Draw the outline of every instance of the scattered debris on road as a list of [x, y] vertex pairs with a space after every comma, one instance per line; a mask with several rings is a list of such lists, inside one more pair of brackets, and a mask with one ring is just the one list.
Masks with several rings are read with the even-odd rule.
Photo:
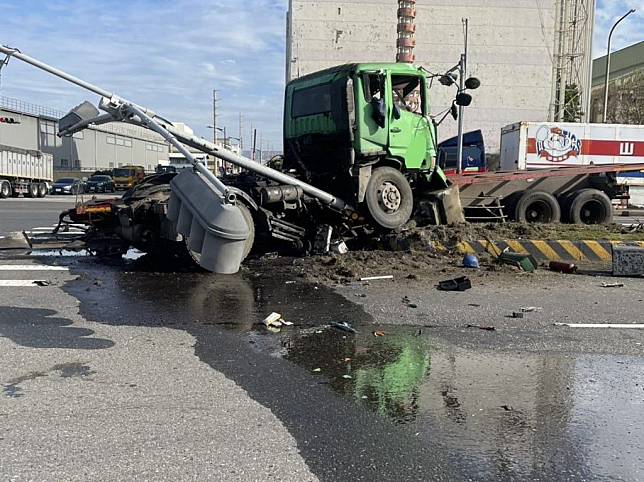
[[358, 280], [361, 281], [368, 281], [383, 280], [387, 280], [392, 279], [395, 277], [392, 275], [382, 275], [384, 276], [380, 276], [362, 277]]
[[524, 254], [507, 251], [503, 251], [498, 257], [498, 259], [502, 264], [506, 264], [517, 267], [523, 271], [531, 273], [537, 269], [538, 264], [534, 257], [528, 254]]
[[355, 334], [358, 332], [347, 322], [332, 322], [330, 326], [340, 331], [348, 332], [349, 333]]
[[575, 263], [555, 261], [551, 261], [549, 264], [549, 268], [551, 271], [563, 273], [568, 274], [573, 274], [577, 272], [578, 268]]
[[529, 306], [527, 307], [522, 307], [521, 310], [524, 313], [536, 312], [540, 312], [542, 309], [541, 307]]
[[495, 327], [494, 326], [490, 326], [476, 325], [469, 324], [468, 323], [467, 328], [475, 328], [486, 331], [495, 331]]
[[444, 291], [465, 291], [472, 288], [471, 280], [467, 276], [463, 276], [448, 280], [440, 281], [438, 285], [438, 289]]
[[383, 331], [374, 331], [373, 334], [376, 337], [383, 337], [387, 334]]
[[282, 326], [283, 322], [281, 321], [282, 317], [282, 315], [278, 313], [274, 312], [273, 312], [265, 318], [261, 323], [262, 324], [268, 327], [273, 327], [278, 328]]
[[522, 312], [513, 312], [511, 316], [511, 318], [520, 319], [524, 318], [524, 313]]
[[601, 284], [602, 289], [603, 288], [619, 288], [624, 287], [624, 283], [617, 282], [611, 283], [609, 283], [605, 282]]

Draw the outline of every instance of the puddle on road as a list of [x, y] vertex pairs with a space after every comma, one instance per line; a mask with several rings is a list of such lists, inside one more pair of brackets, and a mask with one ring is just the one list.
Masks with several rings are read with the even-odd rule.
[[[75, 295], [94, 306], [97, 314], [105, 304], [122, 308], [110, 318], [114, 323], [207, 328], [233, 330], [255, 350], [290, 361], [355, 403], [399, 424], [428, 446], [437, 446], [452, 454], [454, 464], [477, 478], [512, 479], [529, 478], [631, 480], [641, 479], [644, 465], [643, 435], [644, 365], [640, 358], [553, 353], [521, 353], [465, 349], [443, 342], [432, 328], [378, 326], [362, 308], [327, 288], [264, 273], [246, 273], [242, 276], [215, 276], [203, 273], [153, 273], [133, 263], [122, 268], [93, 273], [103, 279], [101, 288], [79, 288]], [[295, 324], [273, 334], [257, 323], [274, 310]], [[333, 321], [351, 323], [359, 333], [352, 335], [327, 326]], [[374, 336], [373, 331], [385, 331], [382, 337]]]

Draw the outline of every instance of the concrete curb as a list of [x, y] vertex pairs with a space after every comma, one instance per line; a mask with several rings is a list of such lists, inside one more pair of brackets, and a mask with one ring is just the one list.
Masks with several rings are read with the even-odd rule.
[[612, 262], [613, 256], [613, 246], [632, 246], [644, 248], [644, 241], [594, 240], [582, 240], [578, 241], [562, 240], [513, 240], [507, 239], [498, 241], [480, 240], [473, 242], [460, 242], [454, 247], [450, 248], [440, 243], [434, 242], [434, 249], [438, 252], [444, 252], [455, 251], [462, 254], [479, 254], [486, 253], [496, 256], [507, 248], [511, 251], [523, 254], [529, 254], [539, 261], [605, 262]]

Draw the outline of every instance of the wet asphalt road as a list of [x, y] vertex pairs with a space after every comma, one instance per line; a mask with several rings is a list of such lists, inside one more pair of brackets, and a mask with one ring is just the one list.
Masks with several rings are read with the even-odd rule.
[[[58, 220], [58, 215], [64, 210], [74, 207], [76, 196], [70, 195], [49, 195], [44, 198], [28, 199], [22, 197], [18, 198], [0, 199], [0, 236], [5, 235], [11, 232], [26, 230], [36, 227], [54, 225]], [[105, 194], [96, 194], [97, 198], [113, 197], [115, 195]], [[90, 198], [87, 194], [84, 197], [85, 201]]]
[[[21, 289], [0, 287], [0, 349], [9, 355], [0, 370], [0, 415], [6, 428], [0, 440], [0, 474], [26, 479], [52, 474], [61, 479], [120, 478], [125, 472], [146, 479], [337, 480], [640, 480], [644, 466], [643, 436], [644, 371], [642, 330], [571, 331], [550, 326], [553, 321], [643, 321], [641, 296], [644, 292], [644, 280], [627, 280], [623, 289], [597, 289], [603, 278], [554, 276], [547, 273], [528, 278], [473, 276], [475, 288], [465, 293], [440, 293], [407, 281], [349, 285], [336, 291], [304, 282], [301, 277], [277, 277], [268, 270], [247, 270], [239, 276], [223, 277], [199, 273], [157, 273], [143, 260], [107, 266], [89, 258], [49, 258], [6, 261], [12, 263], [66, 264], [70, 272], [48, 274], [55, 286]], [[295, 324], [275, 334], [255, 324], [271, 311], [278, 311]], [[521, 320], [506, 318], [508, 310], [537, 303], [540, 309]], [[351, 334], [328, 327], [334, 321], [350, 321], [359, 333]], [[495, 332], [466, 328], [467, 324], [495, 326]], [[401, 297], [408, 296], [417, 307], [412, 309]], [[105, 468], [105, 457], [118, 461]]]

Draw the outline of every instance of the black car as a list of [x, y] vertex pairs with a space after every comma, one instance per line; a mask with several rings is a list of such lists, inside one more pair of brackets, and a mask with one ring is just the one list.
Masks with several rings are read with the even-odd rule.
[[50, 189], [50, 194], [76, 194], [83, 193], [83, 184], [80, 180], [73, 178], [61, 178], [53, 183]]
[[92, 192], [115, 192], [115, 186], [113, 181], [111, 177], [106, 175], [92, 175], [87, 181], [85, 185], [85, 192], [91, 193]]

